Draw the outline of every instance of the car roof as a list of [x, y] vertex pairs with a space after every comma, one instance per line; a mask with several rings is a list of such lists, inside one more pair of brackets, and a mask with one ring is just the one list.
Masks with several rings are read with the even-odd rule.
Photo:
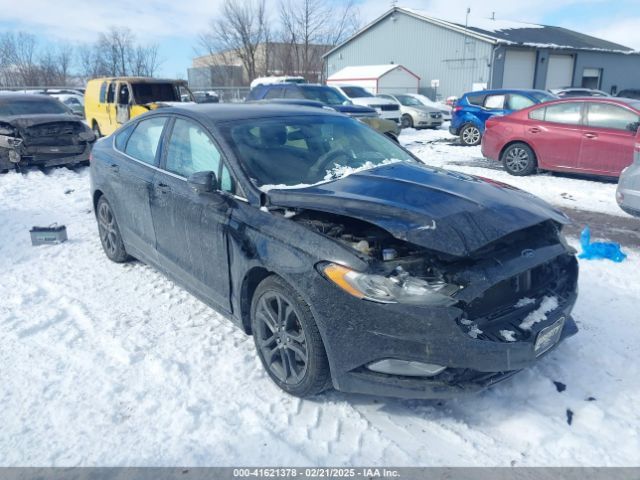
[[95, 82], [104, 81], [123, 81], [135, 83], [172, 83], [183, 84], [187, 83], [183, 80], [169, 79], [164, 79], [149, 77], [124, 76], [126, 77], [100, 77], [90, 80]]
[[587, 101], [593, 103], [610, 103], [625, 104], [630, 106], [638, 110], [640, 109], [640, 100], [630, 98], [618, 97], [604, 97], [582, 96], [573, 96], [575, 97], [570, 97], [552, 100], [535, 106], [537, 107], [541, 105], [549, 105], [559, 103], [568, 103], [578, 101]]
[[145, 115], [169, 113], [179, 114], [183, 114], [209, 121], [215, 123], [222, 123], [240, 120], [266, 118], [309, 115], [343, 116], [337, 112], [325, 109], [280, 103], [256, 102], [248, 102], [250, 103], [228, 104], [218, 104], [214, 103], [204, 104], [188, 104], [178, 106], [164, 107], [155, 110]]
[[56, 99], [51, 97], [51, 96], [38, 93], [36, 94], [26, 93], [8, 93], [0, 95], [0, 101], [4, 103], [14, 101], [19, 101], [36, 102], [44, 100], [47, 101], [57, 101]]
[[553, 96], [548, 92], [543, 90], [535, 89], [494, 89], [492, 90], [484, 90], [468, 92], [464, 94], [464, 96], [475, 95], [503, 94], [510, 93], [517, 93], [534, 94], [534, 93], [541, 94], [539, 93], [545, 94], [549, 96]]

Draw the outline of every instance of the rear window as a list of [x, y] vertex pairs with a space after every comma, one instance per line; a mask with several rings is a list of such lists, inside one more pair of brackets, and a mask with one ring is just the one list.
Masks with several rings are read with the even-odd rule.
[[132, 84], [133, 96], [137, 104], [144, 104], [162, 101], [178, 102], [181, 100], [178, 89], [173, 83], [136, 83]]
[[69, 110], [57, 100], [45, 97], [41, 98], [9, 99], [0, 99], [0, 115], [19, 115], [42, 114], [65, 114], [69, 113]]
[[549, 93], [541, 91], [535, 91], [528, 94], [532, 96], [532, 97], [536, 99], [540, 103], [560, 98], [550, 93]]
[[485, 98], [488, 96], [485, 94], [482, 94], [478, 95], [470, 95], [466, 97], [469, 104], [477, 106], [483, 106], [484, 104]]
[[302, 92], [307, 99], [321, 102], [327, 105], [342, 105], [350, 100], [337, 90], [331, 87], [317, 86], [306, 86], [304, 87], [300, 87]]
[[368, 91], [361, 87], [341, 87], [342, 91], [350, 98], [364, 98], [373, 96]]

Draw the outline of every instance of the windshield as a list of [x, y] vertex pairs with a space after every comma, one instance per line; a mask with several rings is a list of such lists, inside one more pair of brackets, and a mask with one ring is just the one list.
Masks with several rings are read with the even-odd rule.
[[318, 101], [327, 105], [342, 105], [346, 102], [349, 102], [348, 98], [334, 88], [322, 86], [307, 86], [299, 88], [303, 93], [304, 97], [310, 100]]
[[364, 98], [373, 96], [368, 91], [361, 87], [341, 87], [342, 91], [350, 98]]
[[413, 161], [413, 157], [392, 141], [353, 119], [339, 116], [297, 116], [234, 122], [221, 127], [222, 133], [247, 171], [253, 182], [264, 190], [272, 188], [303, 187], [345, 176], [356, 171], [399, 161]]
[[530, 95], [540, 103], [557, 99], [560, 98], [555, 95], [546, 92], [540, 91], [536, 92], [531, 92]]
[[177, 88], [171, 83], [135, 83], [132, 85], [133, 95], [136, 103], [142, 105], [149, 103], [161, 101], [168, 101], [177, 102], [181, 101]]
[[401, 104], [405, 106], [423, 106], [423, 104], [416, 98], [411, 96], [405, 95], [397, 95], [396, 97]]
[[56, 100], [45, 98], [35, 100], [33, 99], [4, 100], [0, 98], [0, 115], [18, 115], [41, 114], [67, 114], [69, 113], [68, 109]]

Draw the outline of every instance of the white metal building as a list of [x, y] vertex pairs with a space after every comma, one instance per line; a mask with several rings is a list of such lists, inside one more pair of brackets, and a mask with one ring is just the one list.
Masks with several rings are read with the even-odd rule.
[[637, 88], [640, 75], [640, 53], [621, 45], [560, 27], [534, 24], [498, 19], [469, 18], [459, 23], [436, 18], [423, 11], [398, 7], [394, 7], [351, 37], [325, 54], [325, 78], [332, 78], [347, 67], [377, 65], [401, 65], [421, 78], [418, 91], [433, 98], [435, 93], [444, 97], [482, 88], [526, 88], [547, 89], [575, 86], [601, 89], [612, 93], [627, 88]]
[[329, 85], [356, 85], [365, 88], [374, 94], [385, 93], [389, 94], [398, 93], [417, 93], [420, 83], [420, 77], [403, 66], [394, 64], [384, 64], [382, 65], [349, 66], [342, 69], [328, 77], [326, 83]]

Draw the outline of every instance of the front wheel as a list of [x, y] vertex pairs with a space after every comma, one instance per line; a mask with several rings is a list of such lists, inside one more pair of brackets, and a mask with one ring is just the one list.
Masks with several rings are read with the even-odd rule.
[[475, 146], [479, 144], [481, 140], [481, 133], [478, 127], [472, 124], [466, 124], [460, 132], [460, 138], [462, 145], [467, 146]]
[[408, 114], [404, 114], [401, 118], [401, 127], [404, 128], [413, 128], [414, 126], [413, 118], [409, 115]]
[[534, 152], [529, 146], [523, 143], [515, 143], [506, 148], [502, 155], [503, 166], [508, 173], [515, 176], [524, 176], [532, 174], [537, 169], [537, 164]]
[[258, 286], [252, 300], [251, 313], [252, 331], [257, 352], [263, 366], [272, 380], [284, 391], [294, 396], [305, 397], [316, 395], [326, 389], [330, 381], [329, 364], [320, 334], [308, 304], [285, 282], [276, 275], [267, 278]]
[[107, 257], [111, 260], [117, 263], [123, 263], [130, 259], [125, 249], [119, 229], [114, 215], [111, 206], [104, 196], [101, 196], [98, 202], [96, 212], [101, 243]]

